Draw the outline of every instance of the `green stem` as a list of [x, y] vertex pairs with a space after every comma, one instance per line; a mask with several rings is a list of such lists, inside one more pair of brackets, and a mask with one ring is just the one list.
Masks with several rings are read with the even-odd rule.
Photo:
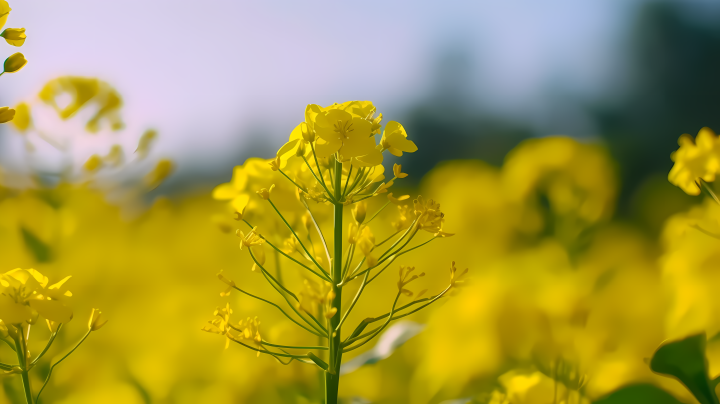
[[90, 334], [93, 330], [89, 330], [78, 343], [64, 356], [54, 364], [50, 368], [48, 375], [36, 398], [36, 401], [40, 401], [39, 400], [40, 395], [46, 386], [49, 381], [52, 374], [53, 369], [59, 364], [76, 350], [86, 339]]
[[[336, 286], [342, 282], [343, 230], [343, 205], [336, 202], [334, 205], [334, 257], [331, 269], [331, 276], [333, 280], [332, 286], [335, 293], [335, 298], [331, 306], [337, 309], [337, 313], [329, 320], [328, 330], [330, 334], [329, 343], [329, 368], [325, 375], [325, 404], [338, 404], [339, 382], [339, 372], [342, 355], [341, 336], [341, 331], [338, 327], [340, 321], [342, 289]], [[337, 174], [342, 171], [342, 164], [335, 158], [335, 172], [334, 183], [335, 197], [336, 201], [341, 200], [341, 175]]]
[[22, 378], [23, 387], [27, 404], [34, 404], [29, 376], [27, 362], [27, 357], [26, 355], [27, 349], [24, 332], [25, 332], [22, 326], [16, 327], [18, 336], [15, 340], [16, 348], [16, 352], [18, 359], [19, 365], [22, 370], [21, 374]]

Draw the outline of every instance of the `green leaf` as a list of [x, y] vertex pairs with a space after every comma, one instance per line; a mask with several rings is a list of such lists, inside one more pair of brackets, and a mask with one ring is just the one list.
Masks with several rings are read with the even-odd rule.
[[675, 398], [665, 391], [653, 385], [647, 384], [639, 384], [624, 387], [598, 400], [594, 401], [594, 404], [683, 404]]
[[25, 243], [28, 248], [33, 255], [37, 262], [47, 262], [51, 260], [51, 251], [50, 247], [36, 236], [29, 230], [24, 227], [20, 228]]
[[705, 333], [701, 333], [676, 341], [665, 342], [660, 346], [651, 359], [650, 368], [654, 372], [674, 378], [681, 382], [695, 397], [702, 404], [720, 404], [711, 384], [708, 374], [708, 365], [705, 353], [706, 341]]

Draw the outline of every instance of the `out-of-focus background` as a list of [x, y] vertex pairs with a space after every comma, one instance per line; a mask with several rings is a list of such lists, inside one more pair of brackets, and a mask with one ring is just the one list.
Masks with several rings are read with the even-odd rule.
[[[712, 309], [692, 309], [693, 305], [716, 307], [711, 291], [697, 297], [707, 279], [693, 273], [692, 281], [678, 282], [672, 254], [697, 255], [696, 247], [671, 241], [686, 216], [672, 216], [700, 202], [666, 182], [678, 136], [707, 126], [720, 131], [720, 3], [710, 0], [566, 0], [483, 2], [368, 1], [360, 3], [131, 0], [116, 4], [87, 0], [15, 2], [7, 26], [25, 26], [29, 36], [22, 50], [29, 62], [21, 72], [0, 78], [2, 106], [36, 101], [46, 82], [63, 75], [98, 77], [121, 94], [123, 129], [86, 133], [84, 123], [53, 120], [53, 111], [34, 111], [34, 130], [21, 135], [11, 124], [0, 126], [0, 164], [3, 168], [3, 205], [0, 209], [1, 272], [17, 267], [35, 267], [55, 280], [71, 273], [78, 297], [77, 328], [91, 306], [104, 306], [111, 320], [58, 374], [47, 399], [53, 402], [193, 403], [198, 402], [316, 402], [316, 375], [297, 364], [287, 367], [232, 347], [223, 353], [221, 338], [198, 331], [216, 305], [224, 305], [216, 271], [250, 264], [237, 250], [237, 239], [220, 231], [229, 215], [209, 194], [249, 157], [271, 158], [301, 120], [305, 105], [371, 99], [387, 121], [400, 121], [420, 150], [397, 160], [410, 175], [402, 188], [434, 197], [447, 207], [448, 227], [459, 232], [455, 247], [430, 249], [424, 258], [445, 268], [444, 254], [455, 253], [460, 264], [476, 272], [473, 290], [416, 321], [431, 322], [427, 329], [387, 360], [348, 376], [341, 395], [388, 403], [422, 403], [485, 395], [507, 371], [530, 364], [538, 344], [591, 375], [586, 396], [594, 400], [629, 382], [653, 382], [685, 400], [692, 400], [676, 385], [653, 377], [642, 362], [664, 338], [702, 329], [712, 335], [719, 328]], [[112, 180], [131, 190], [120, 195], [101, 186], [78, 189], [59, 180], [68, 169], [77, 171], [92, 154], [104, 155], [117, 143], [131, 156], [143, 132], [151, 128], [159, 133], [144, 167]], [[152, 191], [132, 193], [133, 184], [160, 159], [171, 159], [176, 170]], [[527, 179], [552, 166], [555, 154], [575, 156], [553, 169], [565, 173], [557, 188]], [[552, 205], [563, 186], [591, 201], [565, 222], [573, 207]], [[242, 318], [264, 308], [243, 299], [237, 310]], [[11, 400], [20, 385], [6, 376], [3, 400]], [[279, 338], [290, 332], [267, 321], [268, 333]], [[707, 206], [687, 217], [718, 214]], [[622, 314], [625, 303], [636, 309]]]

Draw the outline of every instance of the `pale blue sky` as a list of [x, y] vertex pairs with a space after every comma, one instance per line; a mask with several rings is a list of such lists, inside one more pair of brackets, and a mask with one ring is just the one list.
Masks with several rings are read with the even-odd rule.
[[[618, 72], [623, 71], [622, 43], [640, 0], [374, 1], [352, 2], [324, 1], [256, 1], [207, 0], [202, 2], [159, 0], [126, 0], [122, 2], [91, 0], [36, 0], [27, 3], [15, 0], [7, 26], [25, 26], [29, 35], [23, 50], [30, 64], [18, 74], [2, 77], [3, 102], [11, 105], [37, 92], [46, 80], [64, 74], [98, 76], [116, 86], [125, 99], [126, 130], [120, 136], [132, 144], [145, 127], [156, 127], [162, 136], [155, 153], [173, 157], [184, 170], [200, 170], [199, 158], [211, 164], [229, 165], [250, 134], [264, 133], [281, 141], [300, 120], [306, 103], [326, 104], [353, 99], [373, 100], [389, 119], [397, 118], [407, 108], [430, 93], [437, 58], [447, 49], [458, 49], [467, 54], [472, 66], [466, 89], [483, 108], [543, 128], [543, 100], [551, 90], [586, 96], [602, 94], [618, 85]], [[110, 141], [88, 140], [86, 150], [109, 148]], [[700, 5], [710, 0], [682, 0]], [[9, 47], [0, 48], [8, 54], [14, 50]]]

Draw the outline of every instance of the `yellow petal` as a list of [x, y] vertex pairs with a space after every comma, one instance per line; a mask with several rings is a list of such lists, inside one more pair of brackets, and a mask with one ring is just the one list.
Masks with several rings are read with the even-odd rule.
[[213, 199], [220, 200], [226, 200], [233, 199], [238, 194], [238, 190], [230, 183], [224, 183], [216, 186], [212, 192]]
[[0, 107], [0, 123], [5, 123], [13, 120], [16, 114], [16, 110], [12, 109], [8, 107]]
[[32, 317], [32, 313], [29, 307], [24, 305], [19, 304], [9, 297], [5, 295], [0, 295], [0, 320], [7, 324], [12, 324], [23, 323]]
[[31, 307], [36, 310], [40, 315], [49, 320], [60, 323], [68, 323], [72, 318], [72, 310], [57, 300], [44, 300], [34, 299], [29, 302]]

